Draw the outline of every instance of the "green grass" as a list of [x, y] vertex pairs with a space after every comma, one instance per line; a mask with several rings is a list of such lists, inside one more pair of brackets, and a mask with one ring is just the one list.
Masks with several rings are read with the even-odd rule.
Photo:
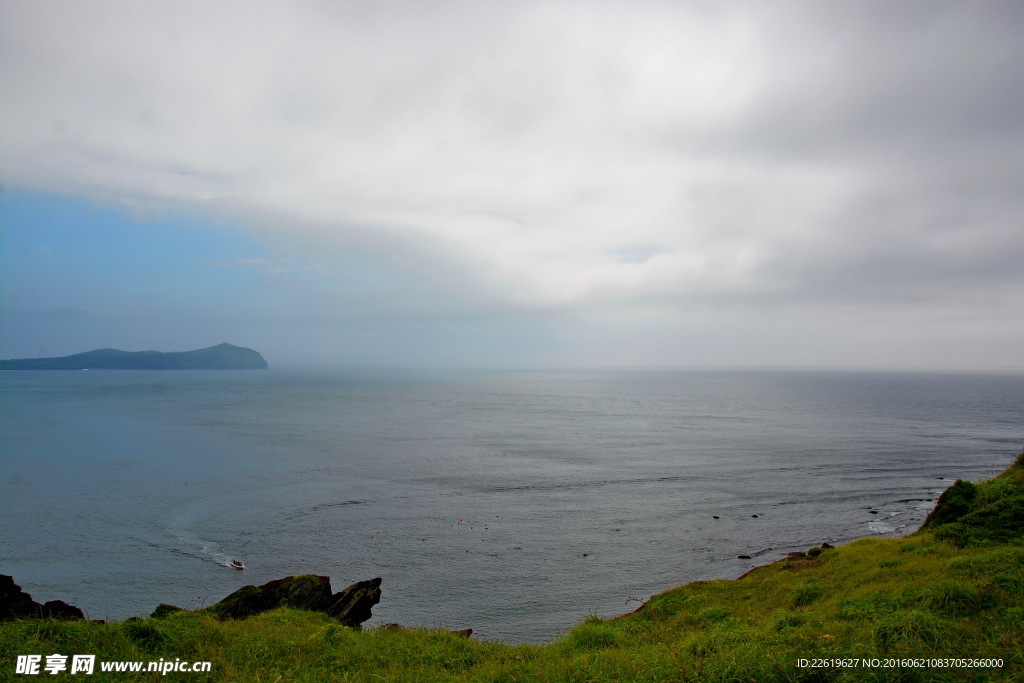
[[[320, 614], [282, 608], [244, 621], [218, 621], [204, 612], [173, 612], [161, 618], [110, 624], [21, 620], [0, 626], [0, 680], [79, 679], [83, 676], [14, 676], [14, 662], [17, 654], [97, 654], [99, 660], [211, 660], [212, 673], [108, 674], [108, 680], [269, 681], [440, 681], [523, 682], [559, 681], [1024, 681], [1024, 530], [1006, 504], [1024, 493], [1024, 455], [1010, 470], [990, 481], [971, 485], [972, 493], [942, 502], [923, 530], [905, 539], [868, 539], [763, 566], [737, 580], [695, 582], [656, 595], [634, 613], [607, 621], [591, 616], [555, 642], [542, 645], [511, 645], [467, 639], [439, 630], [349, 629]], [[901, 658], [1002, 658], [1003, 668], [922, 668], [900, 665]], [[798, 667], [798, 659], [896, 659], [895, 667]]]

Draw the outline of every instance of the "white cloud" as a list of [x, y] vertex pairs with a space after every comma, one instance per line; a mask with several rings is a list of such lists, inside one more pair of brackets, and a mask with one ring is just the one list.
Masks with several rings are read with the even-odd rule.
[[627, 304], [662, 315], [715, 301], [880, 303], [914, 292], [914, 306], [943, 307], [950, 289], [972, 287], [955, 273], [987, 270], [994, 284], [1022, 292], [1020, 269], [1006, 264], [1002, 256], [1024, 252], [1018, 227], [1009, 220], [1024, 204], [1007, 177], [1021, 177], [1022, 137], [1016, 114], [990, 110], [1020, 100], [1023, 50], [1003, 4], [902, 3], [897, 7], [859, 3], [569, 2], [475, 3], [188, 2], [133, 4], [111, 2], [8, 3], [3, 10], [4, 149], [7, 183], [122, 203], [179, 206], [237, 223], [299, 261], [339, 268], [355, 253], [416, 274], [453, 301], [475, 306], [616, 312]]

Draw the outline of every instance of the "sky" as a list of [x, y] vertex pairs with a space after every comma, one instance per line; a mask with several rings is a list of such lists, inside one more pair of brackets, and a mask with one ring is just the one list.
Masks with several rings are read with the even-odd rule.
[[753, 367], [1024, 372], [1024, 4], [1017, 2], [781, 0], [404, 1], [238, 0], [127, 3], [120, 0], [0, 0], [0, 358], [66, 355], [95, 348], [186, 350], [227, 342], [258, 349], [274, 367], [309, 365], [424, 367]]

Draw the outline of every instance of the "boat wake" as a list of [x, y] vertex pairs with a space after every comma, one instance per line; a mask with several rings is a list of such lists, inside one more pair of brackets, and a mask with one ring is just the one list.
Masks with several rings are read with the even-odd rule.
[[178, 551], [189, 556], [213, 562], [222, 566], [237, 569], [234, 563], [238, 562], [237, 557], [226, 552], [217, 542], [203, 539], [196, 534], [183, 528], [185, 520], [180, 518], [172, 527], [172, 533], [178, 545]]
[[232, 563], [234, 562], [234, 558], [220, 549], [219, 545], [214, 542], [202, 541], [199, 552], [203, 556], [208, 558], [221, 565], [228, 567], [232, 567]]

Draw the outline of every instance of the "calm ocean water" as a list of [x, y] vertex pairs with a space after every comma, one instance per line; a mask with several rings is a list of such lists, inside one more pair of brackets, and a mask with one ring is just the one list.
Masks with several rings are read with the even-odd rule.
[[[917, 528], [941, 491], [957, 478], [982, 480], [1006, 468], [1024, 444], [1024, 377], [1002, 376], [749, 372], [555, 372], [389, 375], [341, 372], [325, 375], [272, 370], [247, 372], [150, 371], [2, 372], [0, 573], [9, 574], [38, 600], [65, 599], [94, 617], [117, 620], [150, 612], [160, 601], [193, 608], [215, 602], [240, 586], [304, 572], [329, 575], [336, 590], [358, 580], [381, 576], [383, 595], [372, 622], [474, 629], [479, 637], [526, 643], [550, 639], [592, 613], [607, 617], [630, 611], [656, 592], [696, 579], [731, 578], [796, 549], [871, 535], [901, 535]], [[246, 561], [244, 573], [225, 567], [232, 557]]]

